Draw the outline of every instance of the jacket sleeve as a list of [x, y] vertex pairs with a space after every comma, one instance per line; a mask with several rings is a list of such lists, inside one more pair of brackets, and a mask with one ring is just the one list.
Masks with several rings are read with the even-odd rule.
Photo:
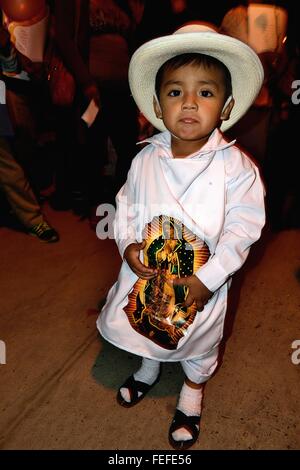
[[264, 188], [257, 168], [244, 157], [242, 170], [237, 168], [239, 170], [237, 176], [234, 176], [235, 171], [230, 175], [227, 183], [224, 227], [213, 255], [208, 262], [195, 273], [207, 288], [213, 292], [223, 285], [244, 263], [248, 255], [251, 245], [260, 238], [261, 231], [265, 223], [264, 194]]
[[139, 215], [138, 206], [136, 203], [134, 196], [135, 176], [136, 156], [127, 175], [127, 180], [116, 196], [116, 204], [117, 208], [113, 225], [115, 240], [122, 258], [125, 250], [129, 244], [137, 242], [136, 227], [136, 220]]

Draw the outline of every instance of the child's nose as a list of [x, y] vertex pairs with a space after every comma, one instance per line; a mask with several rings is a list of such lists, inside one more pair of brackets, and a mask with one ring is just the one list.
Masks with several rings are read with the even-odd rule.
[[187, 94], [183, 102], [182, 108], [185, 109], [197, 109], [198, 107], [197, 101], [197, 97], [193, 94]]

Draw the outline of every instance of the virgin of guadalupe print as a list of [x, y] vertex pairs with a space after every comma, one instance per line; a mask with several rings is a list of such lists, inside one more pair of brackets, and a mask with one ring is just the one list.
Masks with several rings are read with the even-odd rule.
[[199, 268], [205, 264], [210, 255], [207, 245], [182, 224], [179, 220], [165, 215], [161, 215], [154, 218], [145, 228], [143, 232], [143, 237], [146, 243], [143, 253], [145, 265], [155, 269], [158, 274], [151, 280], [138, 279], [128, 297], [129, 301], [124, 310], [132, 327], [139, 333], [166, 349], [176, 349], [179, 341], [186, 333], [188, 328], [194, 321], [197, 311], [195, 303], [188, 307], [184, 305], [189, 289], [185, 286], [173, 286], [172, 280], [177, 277], [185, 277], [193, 275]]

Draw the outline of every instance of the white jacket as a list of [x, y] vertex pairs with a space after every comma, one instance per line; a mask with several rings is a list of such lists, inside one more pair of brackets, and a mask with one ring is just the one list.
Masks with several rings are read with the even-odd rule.
[[146, 337], [135, 329], [124, 310], [128, 303], [128, 297], [139, 280], [124, 260], [117, 281], [109, 291], [106, 303], [97, 320], [97, 326], [102, 336], [114, 345], [138, 355], [162, 361], [177, 361], [198, 358], [206, 354], [219, 343], [222, 337], [227, 300], [228, 280], [245, 262], [251, 245], [259, 238], [265, 222], [264, 199], [264, 188], [257, 168], [251, 160], [234, 145], [225, 141], [220, 131], [216, 129], [201, 150], [186, 158], [173, 158], [171, 150], [171, 137], [168, 131], [158, 134], [146, 141], [150, 143], [133, 160], [126, 183], [117, 195], [117, 211], [114, 225], [116, 242], [122, 257], [127, 246], [131, 243], [142, 240], [144, 227], [159, 215], [166, 215], [179, 221], [198, 238], [206, 243], [210, 252], [210, 259], [194, 273], [214, 294], [203, 310], [197, 313], [176, 346], [171, 350]]

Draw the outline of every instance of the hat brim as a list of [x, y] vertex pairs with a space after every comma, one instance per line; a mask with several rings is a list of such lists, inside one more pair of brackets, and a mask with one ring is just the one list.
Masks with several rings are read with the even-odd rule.
[[166, 61], [178, 55], [186, 53], [199, 53], [211, 56], [221, 61], [228, 69], [231, 75], [233, 96], [235, 103], [229, 119], [222, 122], [221, 130], [225, 131], [235, 124], [246, 112], [255, 100], [262, 86], [264, 74], [262, 65], [257, 55], [249, 46], [234, 38], [213, 32], [189, 32], [187, 33], [175, 34], [154, 39], [141, 46], [133, 55], [129, 67], [129, 83], [132, 94], [139, 109], [154, 127], [162, 131], [166, 130], [162, 120], [156, 117], [153, 107], [153, 96], [155, 96], [155, 81], [158, 70]]

